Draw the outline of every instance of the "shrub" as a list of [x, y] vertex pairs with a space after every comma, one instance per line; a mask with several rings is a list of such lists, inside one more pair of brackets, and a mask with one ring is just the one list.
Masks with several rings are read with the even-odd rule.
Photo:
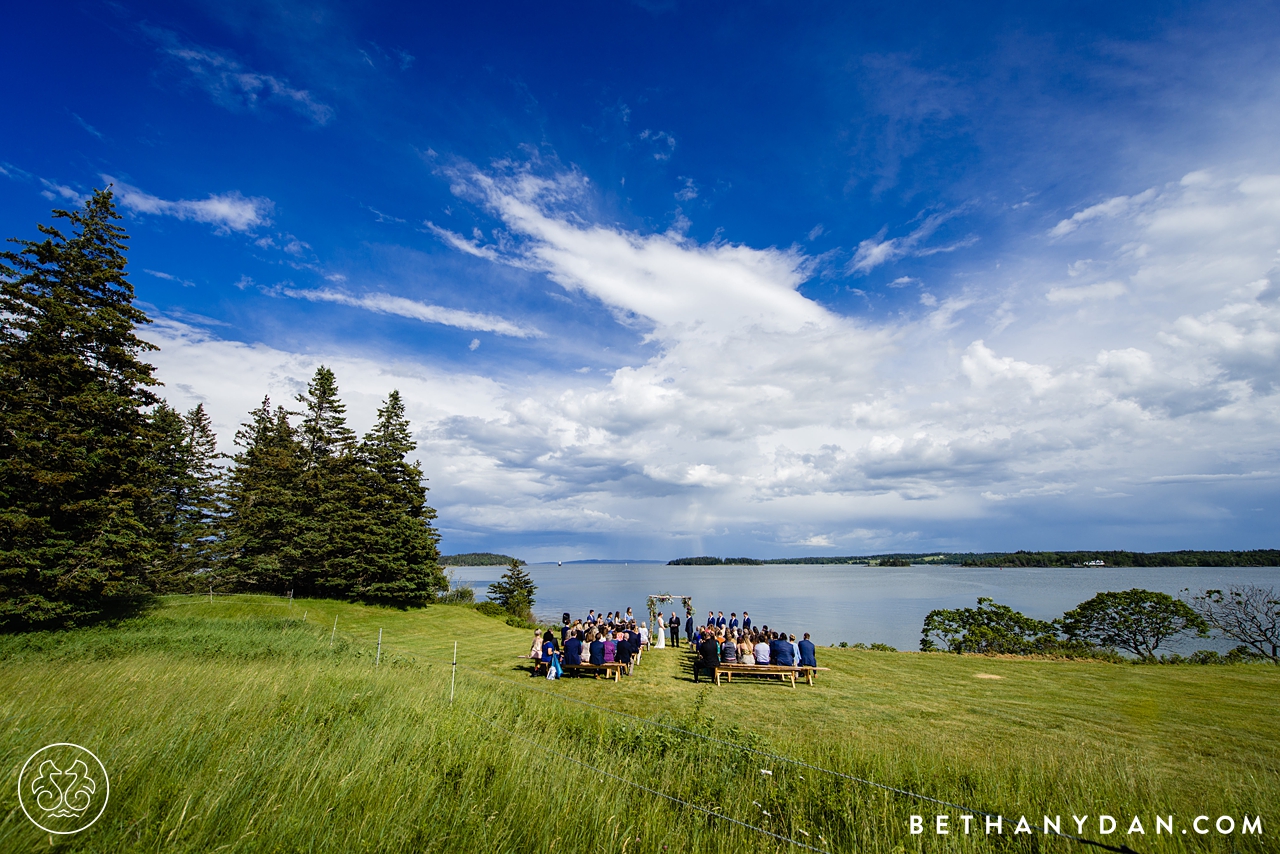
[[484, 601], [475, 604], [474, 607], [476, 611], [486, 616], [502, 618], [508, 616], [507, 613], [498, 603], [490, 601]]

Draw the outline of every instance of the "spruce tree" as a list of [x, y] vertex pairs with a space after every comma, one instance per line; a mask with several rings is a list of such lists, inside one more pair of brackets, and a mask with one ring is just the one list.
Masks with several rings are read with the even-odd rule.
[[498, 581], [491, 584], [488, 589], [488, 596], [511, 614], [530, 619], [532, 606], [535, 602], [536, 586], [528, 574], [516, 559], [512, 560], [507, 570]]
[[403, 402], [398, 391], [392, 391], [379, 411], [376, 425], [363, 439], [360, 449], [368, 525], [360, 570], [352, 594], [360, 598], [404, 604], [424, 604], [448, 588], [448, 581], [438, 563], [438, 536], [431, 523], [436, 514], [426, 503], [426, 488], [420, 463], [407, 461], [407, 457], [417, 447], [411, 436]]
[[331, 369], [320, 365], [308, 386], [307, 392], [296, 397], [303, 408], [299, 433], [301, 444], [302, 466], [298, 493], [300, 508], [301, 530], [296, 543], [299, 561], [295, 582], [297, 592], [328, 597], [346, 597], [352, 594], [361, 572], [363, 554], [370, 546], [371, 527], [368, 485], [361, 475], [361, 462], [356, 452], [356, 434], [346, 425], [345, 406], [339, 398], [336, 378]]
[[264, 397], [262, 404], [250, 413], [250, 418], [235, 435], [235, 443], [241, 450], [233, 456], [234, 465], [226, 479], [225, 564], [218, 574], [219, 579], [241, 589], [283, 592], [293, 588], [299, 563], [297, 540], [303, 529], [303, 509], [299, 495], [303, 459], [301, 443], [289, 419], [291, 413], [282, 407], [272, 408], [269, 397]]
[[0, 253], [0, 629], [78, 623], [140, 602], [148, 595], [148, 571], [159, 550], [152, 531], [151, 430], [145, 410], [158, 401], [149, 388], [159, 384], [140, 354], [156, 348], [136, 336], [135, 328], [150, 321], [133, 303], [134, 291], [125, 274], [127, 236], [119, 224], [110, 190], [99, 190], [77, 211], [54, 210], [53, 217], [67, 223], [69, 235], [53, 226], [39, 225], [44, 240], [14, 240], [20, 249]]
[[180, 415], [165, 402], [161, 402], [151, 414], [154, 442], [153, 457], [158, 480], [156, 494], [157, 539], [166, 547], [155, 581], [158, 589], [169, 591], [190, 590], [205, 584], [200, 580], [215, 571], [218, 563], [223, 512], [220, 499], [221, 471], [218, 465], [217, 438], [203, 404], [199, 404], [184, 416]]

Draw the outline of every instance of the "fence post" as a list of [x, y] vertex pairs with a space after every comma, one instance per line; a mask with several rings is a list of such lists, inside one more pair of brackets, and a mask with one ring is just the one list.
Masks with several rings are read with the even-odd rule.
[[308, 610], [304, 609], [304, 613], [302, 619], [304, 621], [306, 621], [307, 611]]
[[213, 603], [213, 589], [211, 585], [209, 589], [210, 604], [212, 605]]
[[335, 615], [333, 629], [331, 633], [330, 648], [332, 648], [334, 640], [334, 636], [336, 635], [336, 627], [338, 619], [338, 615]]
[[380, 663], [380, 653], [382, 641], [382, 635], [383, 631], [380, 627], [379, 631], [377, 653], [375, 662], [375, 666], [378, 666]]
[[451, 677], [450, 706], [453, 704], [454, 696], [454, 689], [456, 677], [457, 655], [457, 641], [455, 641], [454, 646]]

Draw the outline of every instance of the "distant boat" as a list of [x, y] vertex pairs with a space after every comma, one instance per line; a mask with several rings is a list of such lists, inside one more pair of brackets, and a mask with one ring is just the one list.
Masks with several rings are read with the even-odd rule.
[[1084, 566], [1089, 567], [1105, 567], [1106, 565], [1105, 561], [1101, 560], [1093, 560], [1084, 562]]
[[562, 566], [562, 562], [561, 561], [557, 561], [557, 565], [558, 567]]

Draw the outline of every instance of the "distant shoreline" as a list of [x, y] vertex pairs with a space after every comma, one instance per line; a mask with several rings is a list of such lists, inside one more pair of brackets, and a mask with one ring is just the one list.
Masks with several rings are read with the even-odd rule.
[[901, 567], [917, 564], [971, 567], [1027, 567], [1050, 568], [1093, 567], [1257, 567], [1280, 566], [1280, 549], [1261, 549], [1238, 551], [1186, 550], [1163, 552], [1097, 551], [1074, 551], [970, 553], [899, 553], [857, 556], [756, 559], [747, 557], [723, 558], [708, 556], [677, 558], [666, 563], [671, 566], [799, 565], [855, 565]]

